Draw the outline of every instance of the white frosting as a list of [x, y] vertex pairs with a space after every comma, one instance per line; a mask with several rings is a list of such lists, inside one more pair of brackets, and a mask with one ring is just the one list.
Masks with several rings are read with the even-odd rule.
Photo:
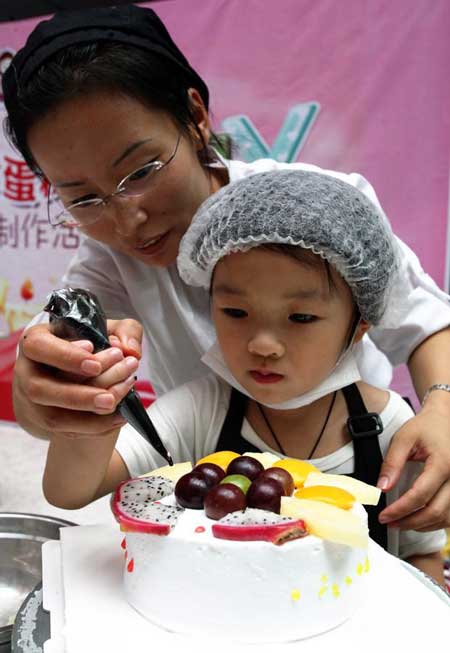
[[[242, 642], [278, 642], [302, 639], [328, 630], [347, 620], [355, 611], [364, 597], [369, 564], [367, 551], [325, 541], [311, 535], [278, 546], [268, 542], [238, 542], [214, 538], [211, 529], [213, 522], [207, 518], [202, 510], [186, 510], [171, 533], [167, 536], [128, 532], [126, 536], [127, 559], [124, 575], [125, 594], [130, 604], [146, 618], [167, 630], [195, 635], [215, 635]], [[355, 506], [357, 512], [366, 520], [367, 515], [361, 506]]]

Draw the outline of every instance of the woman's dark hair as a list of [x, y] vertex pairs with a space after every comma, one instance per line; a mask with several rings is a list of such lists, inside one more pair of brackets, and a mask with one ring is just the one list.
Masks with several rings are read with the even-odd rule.
[[[75, 45], [67, 48], [45, 62], [25, 85], [19, 86], [18, 97], [9, 97], [7, 104], [8, 116], [5, 121], [5, 130], [8, 139], [20, 152], [31, 169], [38, 175], [43, 175], [29, 148], [27, 138], [30, 128], [62, 103], [73, 98], [104, 91], [116, 92], [133, 98], [152, 108], [160, 109], [168, 113], [184, 132], [191, 137], [194, 129], [203, 144], [198, 156], [203, 164], [210, 163], [214, 158], [214, 152], [205, 141], [195, 122], [188, 90], [192, 85], [179, 67], [166, 58], [140, 48], [116, 42], [99, 42], [85, 45]], [[212, 135], [211, 144], [217, 138]]]

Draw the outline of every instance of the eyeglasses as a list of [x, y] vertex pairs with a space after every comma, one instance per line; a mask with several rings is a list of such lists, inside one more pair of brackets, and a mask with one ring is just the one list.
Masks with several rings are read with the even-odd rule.
[[53, 226], [63, 225], [68, 226], [86, 226], [91, 225], [100, 220], [111, 199], [118, 197], [137, 197], [143, 195], [150, 190], [154, 182], [155, 175], [172, 161], [176, 155], [181, 137], [179, 132], [175, 148], [166, 162], [156, 161], [150, 162], [130, 173], [120, 181], [114, 192], [102, 198], [97, 197], [72, 203], [66, 206], [58, 195], [49, 193], [47, 206], [49, 223]]

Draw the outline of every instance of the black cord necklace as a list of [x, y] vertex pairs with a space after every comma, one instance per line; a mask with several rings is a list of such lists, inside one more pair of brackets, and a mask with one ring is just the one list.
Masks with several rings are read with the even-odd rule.
[[[319, 443], [325, 430], [332, 412], [335, 402], [337, 394], [337, 391], [334, 391], [332, 399], [324, 423], [313, 447], [311, 451], [306, 459], [308, 460], [312, 458], [312, 456], [316, 450]], [[287, 455], [276, 435], [260, 403], [256, 402], [260, 412], [268, 428], [280, 451], [283, 455]]]

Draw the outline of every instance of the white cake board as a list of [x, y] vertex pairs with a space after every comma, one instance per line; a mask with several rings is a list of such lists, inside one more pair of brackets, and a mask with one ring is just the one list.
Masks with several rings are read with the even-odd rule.
[[385, 552], [375, 542], [370, 542], [371, 571], [368, 576], [368, 590], [366, 602], [350, 620], [333, 630], [310, 639], [282, 644], [249, 645], [226, 641], [226, 630], [215, 640], [173, 634], [149, 623], [125, 602], [122, 587], [124, 556], [120, 544], [124, 534], [113, 526], [85, 526], [61, 529], [61, 541], [43, 543], [43, 572], [44, 606], [51, 611], [51, 637], [44, 650], [53, 653], [121, 653], [145, 650], [160, 651], [178, 650], [184, 653], [206, 653], [229, 650], [237, 653], [327, 653], [334, 651], [353, 653], [403, 650], [409, 653], [428, 651], [433, 642], [446, 643], [449, 637], [450, 600], [420, 574], [410, 573], [411, 568]]

